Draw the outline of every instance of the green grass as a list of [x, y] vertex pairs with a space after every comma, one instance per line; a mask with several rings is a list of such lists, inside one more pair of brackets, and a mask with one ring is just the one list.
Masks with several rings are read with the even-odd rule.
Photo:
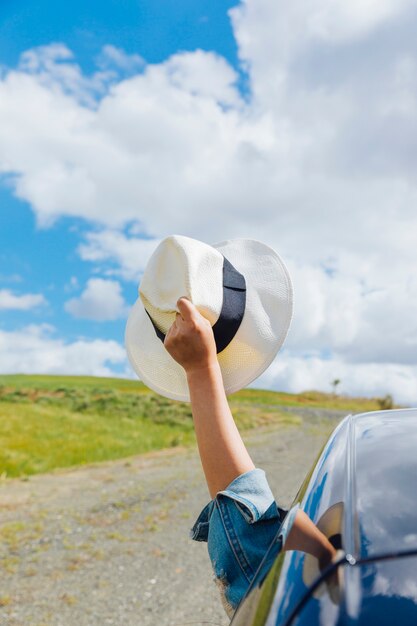
[[9, 476], [22, 476], [88, 463], [121, 458], [149, 451], [181, 445], [190, 445], [195, 441], [189, 405], [171, 402], [147, 391], [144, 386], [132, 381], [84, 378], [0, 376], [0, 473]]
[[[122, 458], [146, 452], [173, 447], [195, 445], [195, 440], [190, 405], [169, 400], [155, 394], [138, 381], [88, 377], [0, 375], [0, 477], [20, 477], [89, 463]], [[244, 430], [267, 425], [296, 424], [302, 421], [295, 415], [283, 412], [279, 407], [292, 406], [336, 408], [355, 412], [379, 409], [377, 401], [343, 398], [312, 392], [297, 395], [257, 390], [244, 390], [230, 397], [230, 404], [239, 428]]]
[[306, 407], [332, 409], [355, 413], [371, 411], [380, 409], [379, 399], [359, 398], [342, 396], [315, 391], [306, 391], [298, 394], [252, 389], [245, 389], [232, 396], [242, 404], [260, 404], [272, 407], [276, 406], [285, 407]]

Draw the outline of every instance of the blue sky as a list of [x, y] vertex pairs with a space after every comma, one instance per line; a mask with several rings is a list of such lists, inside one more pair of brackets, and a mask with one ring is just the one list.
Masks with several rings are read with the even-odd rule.
[[146, 260], [162, 238], [175, 232], [213, 243], [229, 237], [254, 237], [279, 250], [291, 271], [296, 295], [294, 320], [284, 349], [256, 385], [294, 391], [311, 388], [330, 390], [333, 378], [341, 378], [340, 391], [368, 396], [389, 393], [402, 402], [413, 403], [417, 395], [417, 331], [414, 312], [417, 301], [416, 255], [417, 247], [417, 132], [417, 11], [412, 0], [387, 0], [383, 3], [297, 0], [290, 5], [280, 0], [232, 2], [75, 2], [70, 5], [16, 0], [2, 2], [0, 9], [0, 372], [42, 372], [132, 376], [123, 345], [124, 327]]
[[[55, 42], [63, 42], [72, 50], [78, 63], [87, 75], [97, 70], [97, 60], [104, 45], [112, 44], [130, 54], [139, 54], [147, 63], [159, 63], [177, 51], [215, 50], [238, 68], [237, 48], [227, 11], [236, 2], [215, 3], [208, 1], [187, 0], [181, 3], [161, 1], [143, 2], [131, 1], [77, 2], [60, 5], [47, 0], [33, 2], [19, 1], [3, 2], [0, 8], [0, 64], [9, 68], [15, 68], [23, 51]], [[0, 220], [1, 278], [2, 286], [22, 293], [27, 291], [44, 293], [49, 305], [29, 312], [16, 310], [2, 311], [2, 328], [12, 330], [19, 324], [43, 321], [53, 325], [71, 341], [81, 334], [87, 337], [103, 337], [123, 341], [123, 328], [119, 321], [97, 323], [79, 318], [75, 327], [73, 318], [64, 311], [64, 302], [68, 300], [71, 278], [76, 277], [80, 284], [86, 283], [91, 273], [91, 268], [80, 260], [75, 250], [86, 225], [79, 219], [60, 218], [50, 229], [38, 228], [29, 203], [17, 200], [5, 176], [0, 189]], [[130, 302], [136, 297], [137, 289], [131, 284], [123, 285], [123, 294]]]
[[29, 48], [48, 44], [56, 41], [65, 42], [74, 53], [85, 71], [90, 72], [94, 69], [94, 58], [100, 51], [103, 45], [110, 44], [123, 49], [129, 54], [139, 54], [149, 63], [159, 63], [178, 50], [215, 50], [235, 65], [237, 61], [237, 47], [227, 12], [236, 2], [225, 1], [221, 3], [197, 0], [184, 0], [180, 3], [168, 0], [141, 1], [133, 0], [110, 0], [84, 2], [76, 0], [70, 4], [57, 4], [47, 0], [30, 1], [22, 0], [6, 0], [1, 4], [0, 51], [2, 62], [12, 66], [16, 65], [21, 52]]

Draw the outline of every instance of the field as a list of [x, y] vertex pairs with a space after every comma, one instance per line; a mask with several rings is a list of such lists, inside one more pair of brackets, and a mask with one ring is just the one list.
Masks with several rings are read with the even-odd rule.
[[[191, 412], [188, 404], [171, 401], [155, 394], [138, 381], [119, 379], [86, 377], [9, 375], [0, 377], [0, 477], [21, 477], [79, 465], [127, 457], [150, 451], [173, 447], [195, 445], [195, 440]], [[296, 411], [297, 407], [336, 409], [354, 413], [380, 409], [378, 400], [352, 398], [314, 392], [305, 392], [297, 395], [253, 389], [246, 389], [229, 397], [232, 411], [239, 428], [245, 431], [259, 426], [300, 423]]]

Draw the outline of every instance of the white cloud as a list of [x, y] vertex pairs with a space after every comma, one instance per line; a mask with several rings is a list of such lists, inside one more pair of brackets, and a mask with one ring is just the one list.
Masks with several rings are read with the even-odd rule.
[[99, 321], [109, 321], [117, 319], [125, 315], [126, 311], [125, 304], [120, 285], [117, 281], [98, 278], [93, 278], [88, 281], [85, 289], [79, 298], [73, 298], [67, 301], [64, 308], [75, 317], [89, 319]]
[[334, 268], [330, 270], [312, 265], [289, 264], [295, 292], [295, 310], [293, 323], [285, 346], [296, 352], [323, 352], [330, 353], [351, 363], [376, 363], [417, 364], [417, 324], [414, 313], [417, 308], [417, 276], [388, 274], [382, 278], [375, 267], [361, 268], [355, 260], [355, 265]]
[[388, 576], [384, 569], [384, 563], [380, 562], [376, 564], [376, 574], [373, 580], [372, 593], [387, 597], [397, 596], [397, 598], [408, 598], [417, 603], [417, 583], [415, 580], [414, 570], [415, 566], [412, 559], [403, 559], [401, 566], [401, 576], [393, 577], [389, 570]]
[[196, 51], [174, 55], [164, 64], [164, 69], [172, 85], [184, 92], [211, 99], [226, 105], [239, 107], [242, 103], [235, 86], [237, 79], [237, 74], [232, 68], [222, 57], [199, 50]]
[[110, 65], [114, 65], [128, 72], [132, 72], [137, 71], [143, 68], [145, 64], [145, 62], [141, 56], [137, 54], [127, 54], [124, 50], [112, 45], [105, 45], [102, 50], [99, 60], [99, 64], [104, 68], [106, 68]]
[[328, 392], [332, 390], [331, 384], [334, 379], [339, 378], [341, 382], [338, 388], [338, 394], [368, 397], [383, 397], [388, 394], [392, 395], [396, 401], [415, 406], [417, 398], [417, 365], [411, 366], [387, 363], [362, 363], [354, 365], [338, 357], [326, 359], [319, 354], [302, 355], [296, 356], [285, 350], [276, 359], [270, 367], [252, 386], [273, 389], [287, 390], [295, 393], [304, 390], [318, 389]]
[[385, 22], [399, 14], [412, 5], [412, 0], [351, 0], [348, 4], [342, 0], [323, 0], [313, 3], [305, 18], [312, 34], [333, 41], [339, 41], [364, 36]]
[[[52, 43], [47, 45], [28, 50], [21, 55], [18, 68], [22, 72], [27, 75], [36, 77], [36, 82], [45, 87], [52, 90], [56, 93], [61, 91], [76, 98], [79, 103], [94, 107], [96, 94], [104, 93], [107, 86], [116, 76], [114, 72], [109, 70], [96, 72], [91, 77], [85, 77], [77, 64], [73, 62], [73, 53], [63, 43]], [[103, 50], [104, 57], [108, 57], [108, 51]]]
[[121, 275], [124, 279], [138, 281], [141, 274], [150, 256], [160, 241], [158, 238], [146, 239], [135, 237], [129, 237], [118, 231], [114, 230], [103, 230], [105, 231], [87, 233], [86, 237], [86, 241], [79, 246], [79, 253], [82, 259], [91, 262], [97, 263], [110, 261], [116, 264], [116, 269], [111, 270], [113, 273]]
[[[259, 64], [270, 72], [282, 62], [292, 79], [280, 85], [281, 97], [276, 97], [277, 76], [257, 76], [255, 50], [252, 68], [254, 102], [244, 105], [233, 86], [236, 76], [229, 66], [213, 54], [200, 52], [175, 55], [160, 65], [148, 66], [143, 73], [113, 85], [93, 112], [67, 93], [44, 84], [41, 73], [10, 72], [1, 83], [1, 119], [8, 119], [7, 126], [0, 126], [0, 168], [15, 173], [16, 193], [31, 203], [41, 224], [46, 225], [61, 215], [72, 215], [115, 226], [134, 220], [142, 222], [145, 232], [158, 235], [180, 232], [213, 240], [250, 233], [296, 252], [298, 247], [320, 259], [325, 245], [331, 252], [354, 245], [363, 255], [364, 245], [380, 253], [382, 239], [370, 236], [372, 229], [382, 225], [382, 238], [387, 232], [389, 245], [394, 241], [393, 230], [408, 232], [417, 225], [416, 215], [410, 211], [417, 199], [415, 168], [401, 166], [413, 159], [417, 149], [408, 130], [415, 121], [417, 108], [412, 61], [401, 55], [393, 55], [382, 76], [368, 63], [366, 76], [348, 74], [344, 84], [314, 85], [314, 73], [310, 78], [311, 84], [305, 84], [304, 56], [295, 69], [292, 60], [277, 54], [277, 64], [272, 64], [261, 34], [255, 30], [253, 36], [264, 52]], [[39, 124], [32, 125], [27, 115], [27, 101]], [[407, 224], [398, 225], [399, 214], [406, 218]], [[364, 224], [359, 232], [355, 227], [358, 219]], [[63, 73], [66, 62], [55, 63]], [[48, 69], [55, 82], [57, 69]], [[275, 14], [269, 16], [273, 25], [278, 20]], [[203, 85], [199, 76], [210, 77]], [[245, 26], [254, 29], [252, 21]]]
[[75, 276], [71, 276], [71, 277], [67, 284], [65, 284], [64, 289], [65, 292], [73, 292], [78, 290], [79, 288], [79, 282], [77, 277]]
[[6, 289], [2, 289], [0, 292], [0, 310], [27, 310], [47, 304], [43, 294], [29, 294], [17, 295]]
[[[15, 174], [16, 195], [31, 202], [41, 225], [47, 225], [62, 214], [77, 216], [112, 225], [120, 225], [130, 220], [144, 220], [149, 231], [170, 229], [173, 220], [198, 223], [199, 207], [195, 203], [201, 192], [201, 186], [211, 185], [213, 176], [223, 175], [222, 166], [235, 150], [235, 130], [239, 121], [234, 110], [224, 111], [224, 105], [239, 101], [238, 92], [231, 86], [237, 77], [225, 61], [210, 53], [199, 52], [195, 59], [188, 53], [173, 56], [164, 64], [147, 67], [144, 73], [118, 83], [98, 104], [96, 112], [79, 102], [86, 93], [101, 91], [94, 80], [80, 75], [80, 69], [74, 63], [65, 63], [54, 48], [45, 68], [45, 51], [29, 53], [42, 60], [39, 72], [26, 71], [24, 63], [19, 71], [9, 72], [0, 83], [0, 119], [8, 119], [7, 125], [0, 123], [0, 170]], [[201, 81], [199, 72], [208, 76], [206, 84]], [[27, 116], [27, 101], [31, 103], [31, 117]], [[197, 210], [194, 221], [190, 209]], [[185, 206], [186, 190], [190, 197]], [[30, 122], [34, 117], [37, 121], [36, 126]]]
[[[61, 338], [54, 338], [52, 328], [46, 325], [32, 326], [10, 332], [0, 330], [0, 372], [5, 373], [37, 373], [109, 376], [114, 375], [112, 365], [124, 366], [126, 362], [126, 352], [116, 341], [108, 340], [90, 340], [80, 339], [71, 343], [67, 343]], [[124, 375], [129, 376], [130, 370], [126, 365]]]

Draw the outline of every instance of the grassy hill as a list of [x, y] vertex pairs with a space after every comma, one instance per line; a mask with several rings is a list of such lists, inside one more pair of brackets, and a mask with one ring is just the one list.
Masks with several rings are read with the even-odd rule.
[[[195, 441], [190, 405], [169, 400], [155, 394], [137, 380], [70, 376], [6, 375], [0, 377], [0, 477], [24, 476], [82, 464], [120, 458], [169, 447], [194, 445]], [[375, 410], [381, 407], [376, 400], [350, 398], [315, 392], [292, 394], [252, 389], [245, 389], [229, 397], [232, 412], [240, 429], [245, 430], [265, 425], [296, 424], [301, 420], [296, 414], [285, 412], [285, 407], [311, 407], [343, 410], [347, 413]]]

